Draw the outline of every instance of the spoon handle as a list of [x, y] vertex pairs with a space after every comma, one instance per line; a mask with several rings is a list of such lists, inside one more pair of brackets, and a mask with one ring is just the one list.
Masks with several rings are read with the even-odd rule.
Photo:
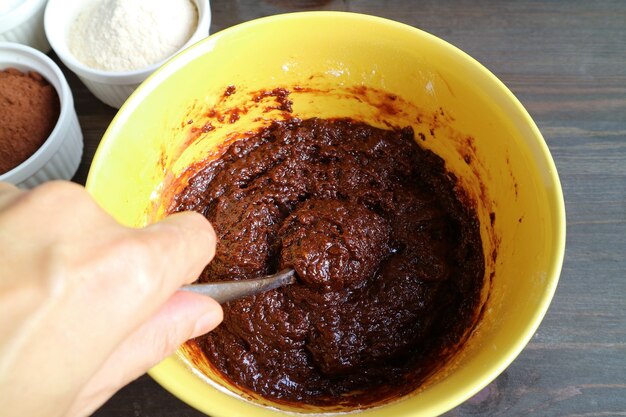
[[294, 269], [285, 269], [273, 275], [257, 279], [234, 281], [226, 281], [207, 283], [186, 285], [180, 288], [181, 290], [193, 292], [208, 296], [223, 304], [230, 301], [270, 290], [286, 285], [294, 283], [296, 279]]

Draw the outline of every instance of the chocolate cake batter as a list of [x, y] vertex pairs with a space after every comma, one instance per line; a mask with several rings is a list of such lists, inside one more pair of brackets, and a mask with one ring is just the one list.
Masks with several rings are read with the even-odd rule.
[[221, 158], [209, 163], [190, 179], [185, 189], [175, 197], [170, 211], [194, 210], [203, 213], [214, 226], [218, 236], [217, 254], [200, 277], [201, 282], [256, 278], [292, 266], [299, 279], [297, 284], [226, 304], [224, 322], [215, 331], [195, 341], [214, 366], [236, 384], [273, 400], [314, 404], [366, 404], [413, 390], [429, 373], [438, 367], [475, 321], [484, 271], [484, 265], [478, 220], [472, 208], [457, 199], [454, 177], [445, 171], [442, 159], [417, 145], [411, 128], [386, 131], [346, 119], [293, 121], [277, 122], [253, 137], [233, 143]]

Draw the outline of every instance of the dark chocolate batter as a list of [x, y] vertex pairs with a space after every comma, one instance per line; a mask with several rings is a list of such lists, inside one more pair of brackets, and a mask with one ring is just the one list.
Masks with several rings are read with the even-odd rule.
[[457, 199], [455, 177], [445, 171], [443, 159], [417, 146], [412, 129], [382, 130], [349, 119], [279, 121], [253, 137], [233, 143], [221, 158], [209, 163], [190, 179], [185, 189], [175, 197], [170, 211], [194, 210], [202, 213], [212, 222], [219, 237], [216, 256], [201, 275], [201, 281], [257, 278], [291, 266], [300, 278], [297, 284], [226, 304], [225, 320], [215, 331], [195, 341], [214, 366], [236, 384], [273, 400], [314, 404], [365, 404], [414, 390], [429, 373], [436, 369], [472, 326], [476, 317], [485, 266], [477, 218], [473, 208]]

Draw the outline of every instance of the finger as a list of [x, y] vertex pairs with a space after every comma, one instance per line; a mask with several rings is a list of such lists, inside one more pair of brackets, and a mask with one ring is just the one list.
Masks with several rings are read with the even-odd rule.
[[3, 182], [0, 182], [0, 210], [6, 206], [24, 191], [20, 190], [15, 186], [11, 184]]
[[0, 193], [1, 193], [8, 190], [19, 190], [15, 185], [5, 182], [0, 182]]
[[216, 236], [214, 230], [209, 221], [200, 214], [195, 212], [180, 212], [172, 215], [159, 222], [142, 229], [140, 235], [155, 256], [156, 264], [154, 265], [163, 277], [171, 285], [165, 285], [166, 288], [176, 289], [182, 285], [194, 281], [214, 256], [216, 247]]
[[[222, 308], [217, 302], [207, 297], [193, 293], [180, 291], [175, 293], [161, 309], [127, 338], [108, 358], [85, 386], [78, 398], [84, 399], [85, 404], [74, 404], [69, 415], [87, 415], [109, 398], [119, 389], [144, 373], [166, 357], [174, 353], [179, 346], [189, 339], [207, 333], [219, 325], [223, 318]], [[94, 409], [84, 409], [90, 406]]]
[[[117, 223], [111, 216], [104, 212], [82, 186], [68, 181], [49, 181], [30, 190], [24, 191], [11, 187], [3, 187], [0, 191], [0, 200], [4, 197], [4, 209], [11, 209], [9, 220], [11, 228], [21, 227], [13, 232], [24, 236], [24, 240], [40, 243], [42, 238], [51, 239], [50, 243], [64, 239], [69, 240], [73, 238], [82, 239], [87, 235], [93, 236], [110, 234], [111, 230]], [[29, 225], [26, 228], [18, 225]]]
[[[99, 263], [110, 270], [120, 271], [120, 273], [112, 273], [83, 285], [83, 299], [90, 300], [85, 309], [99, 312], [108, 311], [106, 305], [111, 300], [116, 300], [118, 305], [116, 315], [92, 315], [92, 322], [98, 321], [115, 327], [114, 333], [119, 337], [117, 344], [134, 332], [147, 320], [159, 311], [184, 283], [194, 281], [214, 255], [216, 238], [212, 226], [202, 215], [193, 212], [175, 214], [143, 229], [126, 229], [120, 238], [109, 241], [111, 248], [107, 247], [101, 252], [106, 254]], [[101, 297], [95, 300], [89, 296], [88, 292], [97, 292]], [[101, 303], [102, 307], [95, 307]]]

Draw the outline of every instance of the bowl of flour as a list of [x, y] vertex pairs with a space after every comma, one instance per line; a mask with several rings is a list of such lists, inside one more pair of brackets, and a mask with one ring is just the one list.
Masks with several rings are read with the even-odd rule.
[[74, 72], [96, 97], [110, 106], [119, 108], [136, 88], [143, 81], [163, 63], [183, 49], [208, 35], [211, 17], [209, 0], [81, 0], [70, 2], [59, 0], [50, 0], [46, 8], [44, 20], [46, 34], [54, 50], [65, 65]]

